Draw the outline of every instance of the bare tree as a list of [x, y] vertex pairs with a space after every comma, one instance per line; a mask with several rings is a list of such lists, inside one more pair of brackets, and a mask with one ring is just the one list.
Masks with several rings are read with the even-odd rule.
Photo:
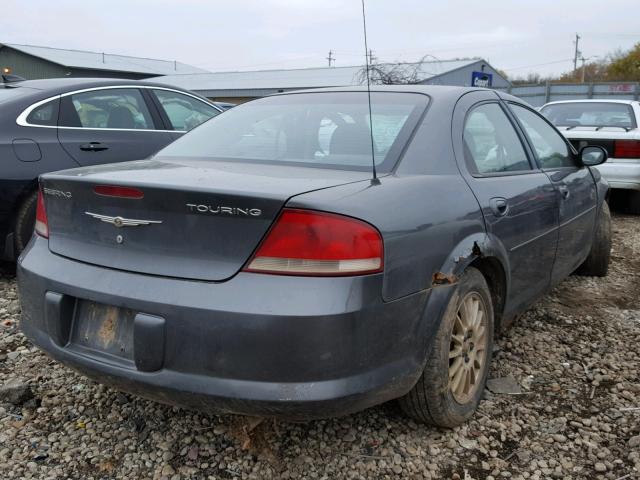
[[[422, 67], [426, 62], [428, 57], [436, 58], [431, 55], [426, 55], [416, 62], [376, 63], [369, 65], [369, 78], [371, 84], [384, 85], [407, 84], [416, 84], [424, 80], [426, 76], [430, 76], [429, 72], [424, 71]], [[367, 69], [364, 65], [356, 74], [356, 81], [361, 84], [367, 84]]]

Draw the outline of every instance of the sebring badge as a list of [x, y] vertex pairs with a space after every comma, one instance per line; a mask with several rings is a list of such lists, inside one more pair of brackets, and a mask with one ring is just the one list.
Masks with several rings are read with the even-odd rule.
[[94, 213], [90, 212], [85, 212], [85, 214], [102, 221], [106, 223], [109, 223], [119, 228], [129, 226], [141, 226], [153, 224], [161, 224], [163, 221], [155, 220], [131, 219], [118, 216], [113, 217]]

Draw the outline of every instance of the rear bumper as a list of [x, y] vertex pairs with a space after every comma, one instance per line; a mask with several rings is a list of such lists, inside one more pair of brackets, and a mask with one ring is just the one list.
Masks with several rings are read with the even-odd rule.
[[[301, 420], [330, 417], [351, 413], [405, 394], [417, 382], [440, 314], [448, 298], [448, 288], [422, 292], [387, 304], [381, 300], [382, 275], [342, 278], [304, 278], [241, 273], [225, 283], [198, 282], [128, 273], [76, 262], [50, 253], [46, 240], [36, 237], [19, 261], [18, 276], [23, 315], [22, 328], [26, 335], [47, 354], [97, 381], [157, 401], [213, 412], [286, 417]], [[72, 342], [77, 300], [88, 300], [138, 311], [133, 328], [133, 350], [131, 360], [109, 356], [79, 347]], [[149, 316], [158, 321], [150, 330], [143, 320]]]
[[611, 188], [622, 189], [640, 190], [640, 159], [623, 160], [611, 158], [603, 164], [596, 167], [608, 182]]

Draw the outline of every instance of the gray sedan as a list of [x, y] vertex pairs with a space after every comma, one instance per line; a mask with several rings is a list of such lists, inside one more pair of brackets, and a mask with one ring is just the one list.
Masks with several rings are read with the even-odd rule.
[[362, 88], [321, 90], [277, 95], [237, 106], [182, 137], [149, 160], [74, 169], [41, 176], [35, 235], [19, 260], [18, 273], [25, 335], [52, 357], [106, 384], [163, 402], [212, 411], [304, 419], [342, 415], [397, 398], [406, 413], [420, 421], [450, 427], [469, 419], [480, 401], [489, 369], [494, 333], [575, 270], [588, 275], [606, 275], [610, 248], [610, 215], [605, 199], [609, 187], [593, 167], [607, 159], [601, 147], [585, 147], [578, 153], [550, 123], [519, 99], [490, 90], [449, 87], [375, 87], [369, 98]]

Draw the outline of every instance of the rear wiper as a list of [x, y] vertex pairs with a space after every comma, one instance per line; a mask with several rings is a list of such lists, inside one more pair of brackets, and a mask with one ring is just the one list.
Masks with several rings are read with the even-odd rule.
[[576, 127], [575, 125], [570, 125], [572, 126], [567, 126], [566, 129], [566, 131], [570, 130]]

